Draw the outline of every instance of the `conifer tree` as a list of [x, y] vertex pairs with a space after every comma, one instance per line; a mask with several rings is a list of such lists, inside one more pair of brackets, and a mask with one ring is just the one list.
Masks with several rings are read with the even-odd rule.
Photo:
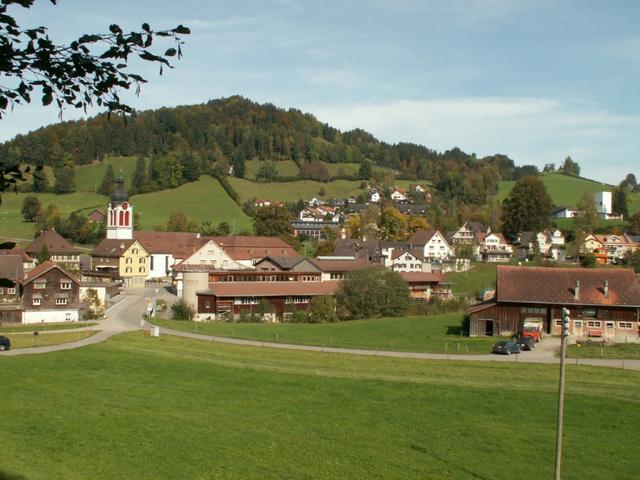
[[101, 184], [98, 189], [98, 193], [108, 196], [110, 196], [116, 188], [117, 184], [113, 168], [114, 167], [110, 164], [107, 168]]

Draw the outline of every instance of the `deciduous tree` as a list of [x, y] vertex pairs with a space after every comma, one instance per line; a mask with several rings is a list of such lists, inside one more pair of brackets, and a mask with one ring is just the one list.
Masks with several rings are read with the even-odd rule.
[[39, 214], [42, 207], [40, 202], [37, 197], [32, 196], [28, 196], [24, 199], [21, 211], [23, 217], [25, 221], [30, 222], [34, 222]]
[[519, 179], [503, 203], [502, 221], [503, 225], [503, 231], [508, 237], [513, 238], [520, 232], [527, 231], [538, 231], [542, 230], [548, 226], [550, 222], [550, 217], [552, 210], [552, 200], [540, 178], [535, 176], [530, 176]]
[[354, 272], [347, 278], [341, 282], [336, 298], [341, 311], [346, 312], [349, 319], [368, 318], [380, 316], [401, 316], [408, 310], [410, 300], [408, 287], [399, 273], [380, 268], [373, 268]]

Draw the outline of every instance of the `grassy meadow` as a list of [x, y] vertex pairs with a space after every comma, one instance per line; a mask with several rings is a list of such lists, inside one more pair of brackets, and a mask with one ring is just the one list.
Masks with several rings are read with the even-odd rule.
[[495, 288], [497, 267], [497, 263], [484, 263], [478, 262], [472, 264], [471, 270], [464, 272], [451, 272], [446, 274], [446, 282], [450, 283], [454, 294], [463, 297], [473, 298], [481, 291], [486, 288]]
[[[14, 349], [30, 348], [40, 346], [54, 345], [78, 341], [91, 336], [97, 333], [97, 331], [85, 330], [80, 330], [72, 332], [63, 332], [43, 333], [37, 336], [35, 336], [30, 333], [2, 333], [11, 340], [11, 348]], [[0, 480], [2, 477], [0, 474]]]
[[209, 176], [203, 175], [199, 180], [182, 185], [178, 188], [145, 194], [131, 196], [131, 203], [140, 214], [141, 230], [152, 230], [154, 225], [165, 224], [173, 211], [181, 211], [185, 213], [189, 220], [202, 221], [211, 221], [214, 226], [223, 221], [227, 221], [235, 233], [253, 230], [251, 219], [242, 210], [226, 193], [218, 181]]
[[229, 181], [241, 198], [242, 202], [254, 198], [260, 198], [276, 200], [280, 200], [284, 202], [295, 202], [300, 199], [307, 200], [315, 196], [319, 196], [320, 189], [325, 189], [325, 194], [324, 198], [328, 199], [334, 196], [342, 198], [352, 195], [357, 195], [363, 191], [359, 189], [360, 181], [336, 180], [328, 183], [324, 183], [310, 180], [304, 180], [289, 182], [268, 183], [254, 182], [244, 179], [229, 177]]
[[130, 188], [136, 162], [136, 157], [108, 157], [103, 162], [99, 163], [78, 166], [76, 169], [76, 176], [75, 181], [78, 191], [93, 192], [97, 191], [105, 175], [108, 165], [113, 167], [116, 178], [122, 173], [126, 189]]
[[592, 358], [615, 359], [640, 359], [640, 344], [636, 343], [623, 343], [604, 345], [593, 343], [588, 343], [580, 346], [576, 345], [568, 345], [567, 356], [570, 358]]
[[39, 332], [46, 331], [63, 330], [83, 328], [97, 325], [97, 322], [76, 322], [72, 323], [58, 323], [38, 324], [22, 325], [10, 324], [4, 325], [0, 323], [0, 334], [28, 332], [39, 331]]
[[213, 335], [262, 341], [321, 346], [377, 350], [386, 350], [460, 354], [488, 354], [496, 338], [472, 338], [460, 336], [463, 314], [459, 312], [445, 315], [371, 319], [319, 324], [301, 323], [297, 324], [285, 323], [268, 324], [260, 323], [204, 323], [154, 319], [154, 323], [167, 328]]
[[[509, 478], [527, 480], [545, 479], [553, 476], [557, 387], [557, 366], [494, 363], [444, 362], [283, 351], [223, 345], [172, 337], [149, 338], [138, 332], [115, 337], [100, 345], [44, 355], [0, 358], [0, 378], [7, 393], [3, 398], [2, 459], [0, 479], [30, 479], [246, 479], [495, 479], [507, 468]], [[638, 372], [568, 365], [567, 369], [563, 479], [604, 478], [637, 479], [636, 444], [640, 398], [640, 376]]]
[[[555, 205], [562, 206], [574, 206], [578, 203], [585, 191], [595, 192], [600, 191], [609, 191], [613, 190], [614, 186], [583, 178], [570, 176], [559, 173], [549, 173], [547, 174], [542, 174], [540, 178], [544, 184]], [[502, 202], [507, 196], [515, 184], [515, 181], [504, 181], [499, 183], [499, 188], [496, 199]], [[629, 196], [629, 207], [630, 213], [634, 213], [640, 209], [640, 193], [636, 193]]]

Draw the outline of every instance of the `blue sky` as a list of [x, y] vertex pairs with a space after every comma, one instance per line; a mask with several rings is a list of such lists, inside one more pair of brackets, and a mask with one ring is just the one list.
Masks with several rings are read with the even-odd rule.
[[[141, 67], [151, 83], [144, 86], [140, 98], [130, 97], [130, 103], [140, 109], [205, 102], [210, 99], [239, 94], [256, 101], [309, 111], [322, 120], [343, 130], [360, 127], [389, 142], [410, 141], [443, 151], [454, 146], [482, 155], [505, 153], [519, 164], [561, 163], [568, 154], [581, 165], [584, 176], [617, 184], [629, 171], [639, 175], [640, 131], [640, 28], [640, 1], [503, 0], [343, 1], [254, 0], [218, 1], [117, 1], [60, 0], [58, 7], [40, 0], [29, 12], [12, 6], [23, 25], [45, 24], [56, 41], [68, 41], [84, 33], [105, 31], [110, 23], [117, 23], [129, 30], [146, 21], [157, 29], [186, 24], [193, 32], [186, 38], [185, 57], [160, 78], [156, 68]], [[56, 121], [57, 109], [31, 105], [17, 108], [0, 122], [0, 141]], [[79, 118], [80, 112], [66, 110], [64, 119]]]

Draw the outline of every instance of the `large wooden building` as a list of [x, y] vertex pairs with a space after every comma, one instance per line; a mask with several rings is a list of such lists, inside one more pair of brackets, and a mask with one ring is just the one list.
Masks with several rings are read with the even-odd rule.
[[497, 270], [497, 282], [496, 295], [493, 300], [472, 306], [468, 311], [470, 323], [469, 332], [471, 336], [500, 335], [511, 335], [521, 331], [526, 320], [541, 321], [545, 332], [549, 334], [560, 334], [562, 326], [562, 307], [570, 310], [570, 334], [579, 337], [616, 337], [621, 338], [638, 335], [640, 323], [640, 285], [634, 272], [628, 269], [599, 269], [499, 266]]

